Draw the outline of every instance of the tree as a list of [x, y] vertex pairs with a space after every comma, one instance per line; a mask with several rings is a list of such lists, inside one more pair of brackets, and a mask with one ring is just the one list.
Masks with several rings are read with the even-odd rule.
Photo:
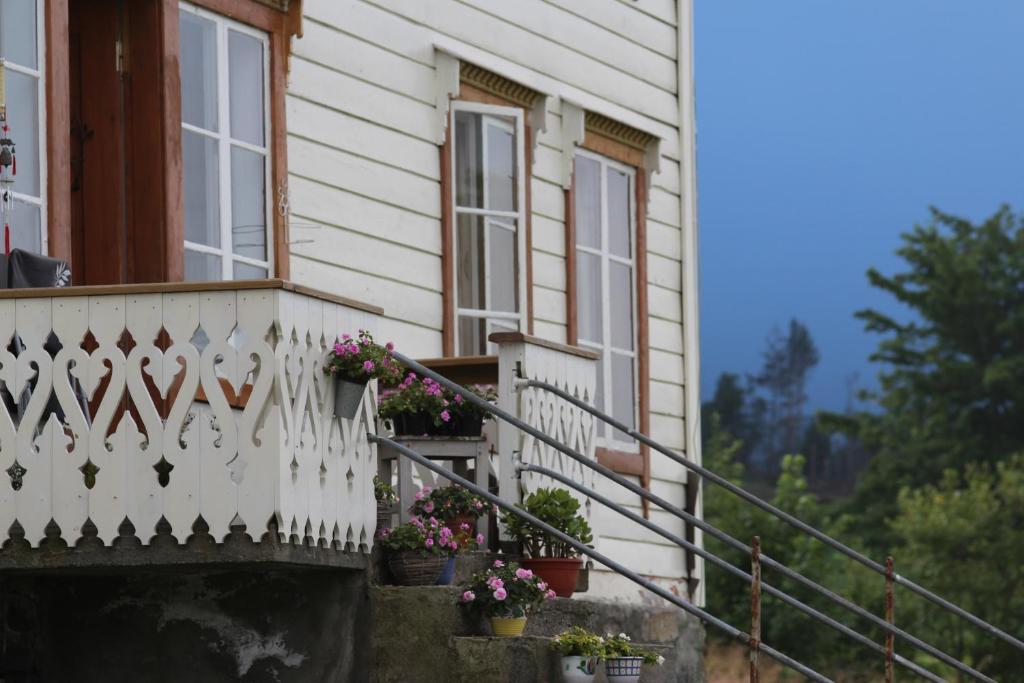
[[768, 338], [761, 371], [754, 379], [755, 384], [767, 393], [765, 437], [769, 457], [773, 458], [784, 453], [794, 453], [799, 449], [805, 420], [804, 409], [807, 401], [806, 384], [810, 372], [820, 361], [819, 353], [807, 327], [797, 319], [791, 319], [786, 335], [775, 329]]
[[742, 443], [736, 454], [736, 461], [746, 464], [752, 449], [756, 446], [759, 437], [758, 430], [756, 398], [748, 387], [744, 387], [739, 375], [734, 373], [722, 373], [718, 379], [713, 398], [702, 405], [702, 433], [705, 444], [710, 443], [714, 433], [721, 430], [738, 439]]
[[872, 268], [868, 273], [869, 283], [889, 294], [910, 313], [902, 321], [871, 308], [856, 313], [869, 331], [883, 335], [872, 360], [883, 365], [878, 392], [863, 397], [876, 405], [848, 419], [830, 415], [832, 426], [842, 425], [860, 438], [875, 455], [862, 478], [852, 508], [864, 516], [865, 537], [880, 551], [895, 539], [886, 529], [885, 521], [897, 513], [897, 494], [904, 485], [914, 488], [940, 481], [944, 468], [960, 469], [973, 460], [996, 462], [1024, 448], [1024, 246], [1024, 223], [1005, 207], [979, 225], [932, 209], [932, 222], [903, 235], [903, 245], [897, 252], [906, 264], [906, 270], [889, 277]]

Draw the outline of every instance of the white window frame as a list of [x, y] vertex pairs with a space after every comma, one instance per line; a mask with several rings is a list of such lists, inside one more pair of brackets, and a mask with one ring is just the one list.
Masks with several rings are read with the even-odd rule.
[[[455, 355], [461, 355], [459, 324], [464, 317], [487, 320], [488, 337], [491, 331], [492, 321], [507, 321], [514, 324], [520, 332], [528, 328], [528, 284], [526, 280], [526, 182], [531, 172], [526, 167], [525, 143], [525, 118], [522, 108], [454, 100], [449, 111], [451, 136], [450, 193], [453, 210], [451, 241], [448, 246], [453, 261], [454, 283], [452, 295], [455, 308], [454, 331]], [[476, 215], [515, 220], [517, 258], [516, 269], [518, 310], [514, 312], [459, 308], [458, 273], [458, 220], [460, 215]], [[459, 206], [457, 200], [457, 136], [455, 132], [457, 112], [468, 112], [482, 115], [485, 125], [498, 125], [510, 131], [510, 118], [514, 123], [516, 166], [516, 211], [503, 211]], [[490, 302], [491, 267], [488, 262], [485, 267], [485, 286], [484, 301]], [[483, 146], [483, 165], [485, 198], [487, 189], [486, 141]], [[490, 258], [490, 251], [486, 246], [487, 234], [485, 229], [484, 234], [485, 244], [484, 253]], [[493, 345], [487, 341], [487, 350], [492, 350]]]
[[[40, 253], [48, 256], [48, 231], [47, 198], [48, 173], [47, 156], [47, 118], [45, 65], [46, 61], [45, 8], [46, 0], [36, 0], [36, 21], [37, 67], [33, 69], [5, 59], [3, 65], [7, 71], [21, 74], [37, 79], [37, 109], [39, 113], [38, 130], [38, 177], [39, 197], [15, 191], [11, 193], [13, 199], [39, 208], [40, 222]], [[9, 121], [15, 146], [19, 143], [17, 121]]]
[[[274, 276], [273, 219], [272, 156], [270, 142], [272, 135], [270, 109], [270, 37], [268, 33], [186, 2], [179, 2], [180, 10], [215, 22], [217, 38], [217, 110], [218, 132], [211, 131], [181, 120], [182, 130], [218, 141], [218, 200], [220, 223], [220, 248], [184, 240], [184, 250], [220, 256], [222, 280], [234, 280], [234, 263], [237, 262], [266, 269], [268, 279]], [[231, 30], [256, 38], [262, 44], [263, 68], [264, 145], [260, 146], [231, 137], [230, 124], [230, 98], [228, 34]], [[259, 260], [235, 254], [233, 250], [231, 186], [231, 152], [232, 146], [262, 155], [264, 159], [265, 240], [267, 259]]]
[[[632, 357], [633, 395], [633, 429], [639, 428], [639, 346], [637, 255], [637, 219], [636, 168], [582, 148], [577, 148], [574, 158], [583, 157], [599, 163], [601, 196], [600, 216], [601, 224], [601, 248], [597, 249], [577, 243], [571, 246], [577, 251], [597, 256], [600, 260], [602, 329], [603, 342], [585, 339], [579, 334], [578, 345], [600, 352], [602, 356], [604, 411], [618, 419], [622, 418], [614, 414], [612, 353]], [[629, 180], [630, 259], [611, 253], [609, 245], [608, 194], [607, 169], [613, 169], [625, 174]], [[612, 324], [610, 286], [610, 265], [612, 261], [629, 267], [631, 276], [632, 338], [632, 350], [612, 346]], [[615, 439], [616, 430], [606, 425], [604, 435], [596, 438], [597, 446], [619, 451], [639, 453], [639, 446], [634, 439]]]

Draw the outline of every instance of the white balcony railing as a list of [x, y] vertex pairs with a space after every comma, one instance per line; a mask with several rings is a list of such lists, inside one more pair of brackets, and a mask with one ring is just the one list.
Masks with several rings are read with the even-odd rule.
[[370, 549], [376, 517], [372, 486], [376, 455], [365, 435], [375, 429], [375, 389], [371, 384], [354, 421], [334, 418], [331, 379], [322, 373], [324, 359], [340, 332], [374, 328], [377, 315], [371, 308], [307, 291], [281, 281], [7, 291], [0, 294], [0, 452], [0, 536], [21, 535], [34, 547], [57, 528], [68, 545], [93, 534], [106, 545], [123, 533], [126, 520], [142, 544], [149, 544], [162, 517], [179, 543], [185, 541], [200, 516], [218, 543], [241, 523], [255, 542], [276, 526], [279, 542], [351, 550]]

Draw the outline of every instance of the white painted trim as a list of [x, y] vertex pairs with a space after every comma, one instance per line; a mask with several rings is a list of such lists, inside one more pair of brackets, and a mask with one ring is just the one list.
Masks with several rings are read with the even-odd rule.
[[435, 50], [435, 97], [437, 113], [437, 125], [436, 138], [438, 146], [444, 144], [449, 118], [449, 112], [452, 100], [458, 97], [460, 89], [460, 63], [458, 59], [443, 51]]
[[583, 109], [570, 101], [562, 99], [561, 104], [562, 186], [565, 190], [571, 190], [576, 148], [583, 143], [585, 135], [585, 113]]

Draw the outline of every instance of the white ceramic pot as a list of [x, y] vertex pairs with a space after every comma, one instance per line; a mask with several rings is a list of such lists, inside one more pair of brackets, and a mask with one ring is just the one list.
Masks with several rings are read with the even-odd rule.
[[589, 683], [594, 680], [599, 661], [598, 657], [563, 656], [561, 660], [561, 669], [564, 680], [568, 683]]
[[642, 657], [616, 657], [606, 660], [606, 668], [605, 673], [610, 683], [639, 683], [643, 662]]

